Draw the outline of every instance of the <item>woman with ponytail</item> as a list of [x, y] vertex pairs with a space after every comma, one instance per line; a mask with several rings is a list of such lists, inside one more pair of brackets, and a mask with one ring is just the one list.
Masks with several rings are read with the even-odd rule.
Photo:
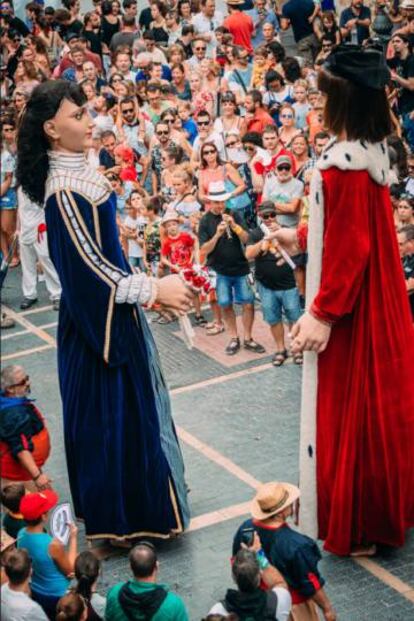
[[100, 562], [92, 552], [88, 551], [84, 551], [78, 555], [75, 564], [75, 575], [77, 583], [73, 591], [82, 596], [86, 603], [88, 612], [87, 621], [98, 621], [104, 618], [106, 603], [106, 598], [100, 595], [96, 591], [96, 587], [100, 572]]
[[60, 599], [57, 605], [56, 617], [56, 621], [86, 621], [88, 617], [88, 609], [85, 600], [78, 594], [74, 592], [69, 592]]
[[181, 314], [191, 309], [193, 294], [176, 274], [158, 280], [143, 273], [133, 273], [121, 250], [116, 224], [116, 201], [111, 185], [100, 173], [88, 166], [84, 154], [92, 139], [92, 121], [87, 112], [86, 99], [80, 87], [67, 81], [47, 81], [35, 88], [22, 115], [18, 140], [17, 179], [27, 196], [45, 208], [50, 255], [61, 281], [62, 291], [58, 332], [58, 368], [63, 407], [65, 445], [71, 491], [76, 517], [84, 519], [87, 538], [107, 538], [121, 545], [145, 532], [146, 536], [165, 537], [184, 531], [189, 519], [183, 461], [171, 415], [169, 398], [154, 341], [140, 305], [152, 306], [156, 302]]

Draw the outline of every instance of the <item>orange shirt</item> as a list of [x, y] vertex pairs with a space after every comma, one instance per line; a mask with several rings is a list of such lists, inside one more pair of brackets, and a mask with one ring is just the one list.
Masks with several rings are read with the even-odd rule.
[[275, 125], [273, 118], [263, 108], [259, 108], [251, 119], [247, 121], [247, 132], [255, 132], [262, 133], [264, 129], [267, 125]]

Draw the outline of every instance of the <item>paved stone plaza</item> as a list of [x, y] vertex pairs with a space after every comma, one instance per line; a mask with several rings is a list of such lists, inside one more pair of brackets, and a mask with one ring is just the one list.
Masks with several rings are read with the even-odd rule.
[[[177, 324], [166, 326], [153, 325], [168, 383], [171, 389], [174, 415], [185, 458], [193, 518], [190, 531], [177, 540], [158, 544], [161, 564], [161, 580], [166, 582], [185, 599], [192, 621], [199, 621], [230, 584], [230, 558], [232, 537], [238, 525], [247, 515], [249, 501], [260, 481], [277, 479], [298, 483], [298, 437], [301, 370], [289, 362], [277, 370], [270, 365], [271, 343], [259, 311], [256, 338], [268, 348], [268, 354], [259, 358], [250, 353], [224, 360], [221, 351], [225, 338], [204, 336], [199, 328], [198, 348], [188, 351], [177, 333]], [[49, 304], [42, 285], [38, 304], [25, 314], [18, 311], [21, 293], [18, 287], [20, 276], [16, 269], [8, 275], [3, 292], [3, 304], [11, 310], [16, 320], [16, 328], [2, 332], [2, 364], [23, 364], [31, 378], [33, 396], [47, 419], [52, 437], [52, 453], [47, 469], [62, 500], [69, 500], [62, 432], [61, 410], [56, 369], [55, 335], [58, 315]], [[411, 533], [405, 548], [399, 551], [383, 550], [375, 559], [356, 562], [350, 559], [340, 559], [324, 553], [321, 570], [327, 581], [327, 590], [342, 621], [414, 621], [414, 533]], [[104, 558], [101, 590], [129, 576], [126, 552], [98, 550]], [[86, 545], [80, 530], [81, 547]]]

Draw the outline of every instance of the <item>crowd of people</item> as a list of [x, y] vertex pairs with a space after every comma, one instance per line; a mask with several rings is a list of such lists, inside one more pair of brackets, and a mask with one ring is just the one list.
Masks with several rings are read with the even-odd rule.
[[[216, 8], [214, 0], [195, 2], [152, 2], [139, 13], [135, 0], [94, 2], [94, 10], [81, 15], [78, 0], [66, 0], [58, 10], [32, 2], [26, 6], [26, 20], [15, 17], [11, 0], [1, 4], [1, 93], [2, 97], [1, 206], [1, 250], [4, 258], [11, 254], [10, 266], [22, 264], [22, 310], [27, 310], [37, 302], [37, 281], [43, 278], [54, 308], [59, 310], [60, 283], [47, 251], [47, 234], [41, 207], [28, 199], [15, 184], [16, 127], [21, 112], [36, 85], [50, 78], [76, 82], [82, 90], [91, 119], [92, 143], [85, 155], [87, 162], [107, 177], [117, 197], [119, 236], [132, 266], [158, 276], [195, 264], [206, 264], [215, 290], [207, 296], [213, 314], [208, 322], [202, 313], [200, 296], [195, 300], [195, 322], [211, 336], [227, 331], [226, 354], [235, 355], [241, 346], [259, 354], [265, 349], [253, 336], [255, 298], [260, 300], [275, 343], [274, 365], [280, 366], [289, 354], [283, 338], [282, 316], [290, 323], [296, 321], [304, 306], [306, 254], [294, 257], [295, 267], [274, 260], [276, 243], [270, 239], [278, 227], [296, 227], [307, 220], [309, 187], [314, 166], [330, 137], [323, 123], [323, 99], [317, 87], [318, 72], [335, 46], [346, 43], [380, 47], [392, 72], [388, 90], [394, 125], [388, 146], [392, 165], [391, 182], [396, 228], [401, 231], [401, 249], [409, 294], [413, 291], [412, 227], [413, 222], [414, 76], [414, 7], [409, 0], [390, 5], [380, 0], [371, 9], [358, 0], [342, 10], [329, 1], [291, 0], [278, 8], [260, 0], [229, 0], [226, 15]], [[288, 54], [281, 42], [281, 31], [292, 28], [296, 49]], [[243, 344], [238, 336], [233, 303], [243, 306]], [[160, 309], [157, 321], [168, 324], [176, 317]], [[12, 324], [12, 319], [2, 315], [2, 328]], [[17, 229], [19, 244], [13, 243]]]
[[[12, 0], [2, 0], [0, 17], [1, 169], [1, 254], [11, 268], [21, 265], [22, 311], [38, 302], [38, 282], [44, 280], [54, 310], [59, 311], [62, 285], [49, 255], [44, 209], [25, 194], [15, 181], [18, 121], [34, 89], [45, 80], [64, 80], [78, 85], [85, 103], [82, 114], [89, 114], [91, 141], [84, 155], [89, 166], [106, 177], [116, 197], [118, 234], [125, 255], [133, 269], [157, 277], [199, 269], [210, 285], [194, 297], [193, 323], [211, 337], [226, 333], [225, 354], [236, 357], [241, 348], [257, 355], [266, 352], [254, 335], [256, 313], [260, 309], [274, 342], [271, 363], [278, 368], [291, 356], [295, 364], [302, 365], [302, 352], [289, 351], [284, 324], [294, 325], [304, 310], [307, 254], [299, 248], [290, 258], [283, 249], [283, 230], [300, 232], [308, 220], [310, 187], [317, 162], [332, 139], [323, 116], [324, 96], [318, 87], [318, 75], [329, 55], [344, 44], [376, 48], [383, 52], [391, 73], [387, 91], [393, 126], [386, 145], [391, 166], [389, 182], [394, 221], [407, 290], [414, 317], [414, 2], [377, 0], [369, 7], [359, 0], [342, 9], [331, 0], [290, 0], [280, 5], [262, 0], [226, 0], [226, 11], [217, 10], [215, 0], [153, 0], [138, 13], [137, 0], [93, 0], [93, 10], [81, 15], [79, 0], [64, 0], [58, 10], [34, 1], [26, 4], [24, 21], [15, 15]], [[4, 528], [18, 545], [4, 555], [1, 596], [4, 619], [70, 620], [188, 619], [183, 601], [158, 580], [157, 551], [148, 540], [130, 550], [131, 580], [111, 588], [106, 599], [96, 592], [100, 564], [91, 552], [77, 553], [77, 527], [72, 524], [67, 549], [47, 533], [48, 514], [58, 501], [43, 467], [50, 452], [50, 441], [44, 418], [28, 397], [30, 378], [22, 367], [7, 367], [2, 371], [0, 436], [2, 476], [2, 503], [6, 509]], [[209, 610], [208, 621], [223, 619], [317, 619], [317, 606], [328, 621], [336, 618], [316, 565], [320, 557], [316, 543], [286, 526], [300, 491], [292, 486], [273, 482], [260, 489], [252, 504], [252, 519], [241, 526], [234, 539], [232, 573], [236, 586]], [[168, 324], [178, 319], [171, 310], [155, 304], [157, 323]], [[287, 51], [282, 32], [292, 28], [295, 49]], [[2, 312], [1, 328], [13, 327], [13, 319]]]

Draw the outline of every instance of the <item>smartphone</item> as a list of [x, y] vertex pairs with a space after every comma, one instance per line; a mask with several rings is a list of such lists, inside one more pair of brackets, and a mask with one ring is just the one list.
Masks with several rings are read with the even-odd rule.
[[241, 530], [241, 541], [249, 547], [252, 546], [254, 539], [254, 535], [255, 531], [254, 527], [247, 527]]

